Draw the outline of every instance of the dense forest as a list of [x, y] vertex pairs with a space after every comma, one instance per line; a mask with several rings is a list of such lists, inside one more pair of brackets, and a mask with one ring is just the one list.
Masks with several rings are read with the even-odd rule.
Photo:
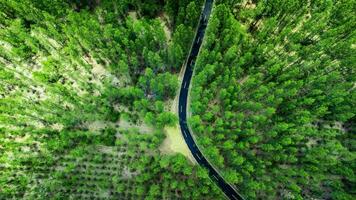
[[238, 0], [217, 0], [215, 4], [201, 51], [197, 61], [192, 85], [190, 110], [192, 114], [190, 124], [204, 154], [229, 182], [233, 183], [247, 199], [327, 199], [350, 200], [356, 198], [355, 126], [356, 98], [355, 87], [356, 23], [355, 12], [356, 4], [355, 0], [335, 1], [290, 0], [286, 1]]
[[203, 1], [195, 1], [155, 0], [151, 1], [131, 0], [112, 1], [108, 0], [95, 1], [43, 0], [0, 0], [0, 177], [0, 199], [182, 199], [223, 199], [222, 193], [209, 178], [205, 169], [191, 164], [183, 155], [164, 155], [157, 149], [164, 138], [163, 127], [177, 125], [177, 116], [167, 110], [168, 102], [175, 97], [178, 86], [178, 75], [190, 45]]
[[[0, 200], [14, 199], [104, 199], [141, 200], [176, 199], [217, 200], [226, 198], [204, 168], [190, 161], [184, 155], [161, 152], [160, 148], [166, 136], [165, 128], [178, 126], [178, 115], [169, 110], [178, 94], [182, 70], [194, 37], [204, 0], [0, 0]], [[356, 140], [355, 135], [356, 109], [356, 58], [356, 0], [272, 0], [215, 0], [202, 45], [195, 65], [189, 97], [189, 125], [203, 154], [220, 174], [247, 199], [321, 199], [356, 200]]]

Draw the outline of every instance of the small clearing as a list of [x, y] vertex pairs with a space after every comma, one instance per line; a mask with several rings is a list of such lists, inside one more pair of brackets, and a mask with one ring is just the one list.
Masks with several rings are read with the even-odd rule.
[[186, 143], [185, 142], [179, 129], [179, 125], [177, 123], [176, 127], [165, 127], [165, 131], [166, 137], [159, 149], [163, 154], [171, 154], [180, 153], [187, 157], [193, 164], [197, 164], [191, 153]]
[[138, 17], [137, 19], [137, 12], [135, 11], [130, 11], [129, 13], [128, 11], [128, 15], [135, 21], [137, 21]]
[[247, 9], [255, 9], [256, 8], [256, 4], [254, 3], [250, 0], [244, 2], [244, 7]]
[[85, 127], [89, 129], [92, 132], [97, 132], [101, 130], [106, 128], [108, 126], [105, 121], [96, 121], [92, 122], [88, 124], [85, 125]]
[[104, 129], [108, 127], [117, 127], [119, 131], [122, 130], [135, 129], [139, 130], [140, 133], [146, 134], [153, 133], [154, 129], [154, 128], [144, 123], [139, 124], [135, 124], [126, 120], [122, 119], [120, 121], [115, 123], [104, 121], [96, 121], [85, 124], [84, 127], [88, 128], [91, 132], [97, 132]]
[[56, 123], [52, 125], [51, 128], [55, 130], [60, 131], [64, 128], [63, 124]]
[[154, 129], [153, 127], [149, 126], [148, 125], [144, 123], [138, 124], [134, 124], [128, 121], [124, 120], [120, 120], [118, 124], [119, 126], [119, 128], [125, 129], [129, 129], [134, 128], [138, 129], [140, 133], [147, 133], [145, 134], [153, 133]]
[[246, 83], [247, 79], [248, 81], [249, 75], [246, 76], [238, 80], [238, 83], [241, 85], [243, 85], [245, 81]]

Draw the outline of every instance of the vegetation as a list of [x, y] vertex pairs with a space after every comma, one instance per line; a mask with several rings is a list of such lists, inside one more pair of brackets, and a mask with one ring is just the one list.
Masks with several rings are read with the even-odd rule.
[[[225, 199], [220, 190], [210, 179], [206, 170], [191, 163], [181, 154], [163, 155], [158, 149], [165, 137], [163, 129], [177, 124], [177, 116], [167, 110], [179, 90], [178, 74], [187, 56], [204, 0], [119, 0], [0, 0], [0, 199], [183, 199], [212, 200]], [[203, 153], [228, 182], [234, 184], [247, 199], [324, 199], [347, 200], [356, 199], [355, 109], [356, 105], [355, 80], [355, 36], [356, 18], [354, 14], [356, 4], [354, 0], [327, 1], [295, 0], [282, 1], [242, 0], [216, 0], [194, 71], [192, 84], [189, 123]]]
[[235, 185], [249, 199], [356, 199], [355, 183], [355, 106], [355, 19], [354, 10], [356, 1], [220, 1], [216, 2], [207, 30], [203, 45], [197, 61], [191, 95], [191, 109], [193, 116], [189, 121], [204, 153], [224, 175], [226, 179]]
[[[183, 155], [161, 155], [158, 148], [164, 138], [163, 127], [176, 125], [177, 119], [175, 115], [167, 111], [167, 101], [175, 97], [178, 86], [177, 74], [183, 62], [199, 16], [202, 1], [153, 1], [147, 2], [135, 0], [113, 1], [107, 0], [95, 1], [27, 0], [0, 0], [0, 172], [0, 199], [179, 199], [222, 199], [222, 194], [209, 178], [206, 171], [189, 163]], [[137, 127], [150, 127], [147, 132]]]

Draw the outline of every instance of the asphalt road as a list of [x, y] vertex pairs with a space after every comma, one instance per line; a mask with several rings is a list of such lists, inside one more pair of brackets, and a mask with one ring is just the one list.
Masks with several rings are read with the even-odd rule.
[[193, 45], [187, 59], [186, 66], [182, 83], [180, 90], [179, 101], [178, 105], [179, 113], [179, 120], [181, 131], [186, 142], [192, 154], [198, 163], [200, 165], [208, 170], [210, 178], [217, 184], [229, 199], [234, 200], [245, 200], [238, 192], [234, 190], [232, 186], [227, 183], [217, 172], [209, 163], [198, 148], [190, 132], [186, 121], [187, 119], [187, 101], [189, 89], [190, 84], [193, 72], [193, 68], [202, 43], [206, 28], [212, 8], [213, 4], [213, 0], [206, 0], [200, 19]]

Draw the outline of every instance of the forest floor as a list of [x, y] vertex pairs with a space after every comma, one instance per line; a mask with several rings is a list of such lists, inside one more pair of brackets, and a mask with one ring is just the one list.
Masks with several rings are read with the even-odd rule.
[[154, 128], [144, 123], [143, 122], [139, 124], [135, 124], [124, 119], [121, 119], [121, 120], [115, 123], [104, 121], [96, 121], [89, 123], [85, 125], [89, 130], [93, 132], [97, 132], [104, 129], [108, 127], [116, 127], [120, 130], [136, 129], [139, 130], [140, 133], [146, 134], [153, 133], [154, 129]]
[[169, 24], [171, 23], [167, 14], [163, 12], [159, 17], [158, 19], [161, 23], [162, 24], [165, 35], [166, 38], [169, 43], [171, 40], [172, 35], [172, 31], [169, 28]]
[[129, 16], [135, 21], [136, 21], [138, 17], [137, 16], [137, 12], [135, 11], [131, 11], [127, 13], [129, 14]]
[[131, 128], [135, 128], [139, 130], [140, 133], [153, 133], [154, 129], [154, 128], [144, 123], [136, 124], [134, 124], [126, 120], [121, 119], [118, 124], [119, 124], [119, 128], [126, 130]]

